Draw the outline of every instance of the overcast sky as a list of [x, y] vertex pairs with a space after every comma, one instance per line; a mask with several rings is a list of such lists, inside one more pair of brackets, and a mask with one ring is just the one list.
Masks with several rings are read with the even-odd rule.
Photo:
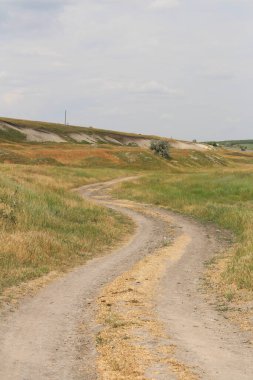
[[253, 138], [253, 105], [253, 0], [0, 0], [0, 115], [12, 117], [60, 122], [64, 122], [64, 109], [68, 109], [68, 120], [70, 124], [89, 125], [101, 128], [161, 135], [175, 138], [204, 140], [221, 139]]

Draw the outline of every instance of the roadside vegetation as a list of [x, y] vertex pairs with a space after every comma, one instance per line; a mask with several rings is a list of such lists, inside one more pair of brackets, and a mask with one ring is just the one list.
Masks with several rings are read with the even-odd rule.
[[5, 289], [45, 275], [53, 271], [60, 272], [84, 263], [95, 255], [103, 254], [109, 251], [123, 239], [133, 228], [133, 223], [127, 218], [118, 213], [98, 206], [83, 199], [71, 190], [86, 184], [103, 181], [135, 174], [140, 171], [162, 169], [165, 165], [163, 161], [146, 150], [134, 147], [120, 147], [107, 145], [97, 146], [91, 146], [75, 144], [57, 144], [1, 143], [0, 150], [0, 295]]
[[6, 165], [1, 167], [0, 192], [0, 293], [7, 288], [41, 276], [53, 271], [62, 271], [83, 263], [90, 258], [108, 251], [123, 238], [125, 234], [130, 232], [133, 227], [131, 222], [120, 214], [95, 205], [82, 199], [79, 195], [68, 190], [74, 185], [83, 185], [90, 182], [104, 180], [115, 177], [117, 173], [111, 172], [103, 173], [99, 170], [89, 171], [84, 170], [62, 171], [57, 168], [47, 168], [24, 166]]
[[225, 267], [222, 274], [222, 280], [229, 284], [233, 284], [239, 289], [244, 288], [253, 291], [253, 175], [253, 168], [242, 167], [239, 169], [223, 169], [215, 170], [207, 169], [200, 172], [183, 172], [176, 174], [166, 171], [153, 173], [141, 178], [133, 183], [122, 183], [113, 194], [119, 197], [164, 206], [172, 210], [178, 211], [198, 218], [203, 221], [212, 222], [221, 227], [232, 231], [236, 237], [236, 243], [228, 254]]
[[83, 185], [141, 173], [141, 178], [133, 183], [124, 183], [116, 191], [117, 196], [160, 205], [209, 221], [233, 231], [237, 238], [237, 242], [230, 254], [223, 276], [226, 282], [235, 284], [239, 288], [253, 289], [253, 240], [252, 227], [253, 207], [252, 203], [253, 195], [253, 155], [248, 152], [236, 152], [222, 149], [204, 152], [189, 150], [179, 150], [169, 147], [170, 161], [149, 150], [133, 146], [117, 146], [108, 144], [94, 145], [67, 143], [35, 143], [19, 142], [19, 136], [13, 135], [13, 142], [1, 142], [0, 147], [0, 168], [1, 172], [0, 185], [0, 293], [6, 288], [44, 275], [52, 271], [61, 271], [84, 262], [96, 254], [104, 253], [121, 240], [133, 227], [130, 221], [116, 213], [102, 208], [83, 200], [70, 190]]

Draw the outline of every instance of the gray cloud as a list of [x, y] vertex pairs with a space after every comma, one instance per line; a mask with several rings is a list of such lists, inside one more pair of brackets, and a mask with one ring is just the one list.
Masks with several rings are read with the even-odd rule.
[[51, 12], [53, 10], [58, 9], [63, 7], [67, 4], [71, 4], [71, 0], [35, 0], [37, 1], [31, 0], [1, 0], [0, 5], [1, 10], [6, 13], [9, 13], [10, 8], [12, 10], [16, 8], [22, 11], [31, 10], [38, 12], [43, 11], [47, 12]]
[[154, 0], [150, 3], [149, 7], [150, 9], [159, 10], [170, 9], [179, 6], [181, 2], [178, 0]]
[[251, 101], [253, 90], [251, 85], [253, 57], [251, 48], [253, 31], [252, 19], [253, 13], [252, 2], [240, 0], [180, 0], [67, 0], [9, 0], [0, 2], [0, 115], [58, 121], [63, 121], [64, 108], [68, 109], [70, 123], [93, 125], [98, 127], [164, 135], [192, 139], [244, 138], [251, 137]]

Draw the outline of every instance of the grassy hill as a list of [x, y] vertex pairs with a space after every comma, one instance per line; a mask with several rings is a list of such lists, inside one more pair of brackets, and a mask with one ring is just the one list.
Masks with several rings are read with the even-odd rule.
[[239, 149], [244, 148], [247, 150], [253, 150], [253, 140], [249, 139], [247, 140], [228, 140], [222, 141], [208, 142], [211, 144], [217, 144], [220, 146], [228, 148]]
[[171, 147], [182, 150], [204, 151], [208, 151], [212, 150], [212, 147], [205, 144], [183, 141], [179, 141], [165, 137], [130, 133], [115, 131], [99, 129], [91, 127], [84, 127], [37, 121], [23, 120], [0, 117], [0, 142], [47, 143], [69, 143], [93, 145], [102, 145], [100, 144], [149, 148], [152, 140], [167, 140]]
[[64, 142], [85, 143], [89, 144], [96, 143], [106, 143], [120, 145], [134, 145], [141, 146], [145, 145], [146, 140], [148, 145], [152, 139], [160, 139], [160, 137], [137, 134], [111, 131], [109, 130], [104, 130], [91, 127], [83, 127], [46, 122], [25, 120], [15, 119], [0, 117], [0, 141], [29, 142]]
[[[117, 193], [122, 196], [158, 204], [184, 212], [205, 220], [211, 220], [224, 227], [232, 229], [238, 237], [238, 250], [233, 252], [229, 267], [233, 266], [234, 278], [230, 269], [226, 273], [227, 282], [234, 281], [238, 286], [252, 289], [252, 254], [246, 262], [244, 254], [248, 252], [247, 243], [252, 253], [252, 239], [250, 233], [252, 214], [252, 205], [251, 198], [253, 152], [240, 152], [232, 149], [214, 148], [201, 144], [169, 140], [171, 160], [166, 160], [155, 154], [149, 149], [151, 140], [160, 138], [156, 136], [150, 136], [41, 122], [0, 118], [0, 167], [1, 175], [0, 198], [0, 294], [7, 288], [21, 284], [54, 271], [61, 271], [78, 265], [97, 253], [105, 252], [120, 241], [132, 228], [131, 222], [112, 211], [102, 209], [83, 200], [68, 190], [82, 185], [128, 175], [141, 174], [142, 178], [138, 184], [127, 184]], [[240, 224], [237, 231], [237, 219]], [[210, 191], [213, 187], [215, 196]], [[242, 170], [246, 178], [242, 178]]]

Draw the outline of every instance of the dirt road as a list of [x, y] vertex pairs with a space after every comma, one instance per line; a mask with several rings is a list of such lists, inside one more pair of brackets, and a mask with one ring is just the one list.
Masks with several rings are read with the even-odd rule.
[[[90, 380], [98, 378], [96, 363], [97, 356], [95, 339], [100, 327], [96, 321], [98, 309], [96, 300], [102, 289], [112, 283], [144, 258], [152, 258], [154, 253], [172, 239], [168, 231], [174, 229], [174, 238], [169, 251], [163, 259], [163, 265], [157, 266], [157, 277], [161, 269], [161, 277], [156, 286], [156, 297], [152, 304], [156, 318], [162, 321], [165, 332], [169, 337], [170, 343], [176, 346], [175, 355], [180, 362], [191, 368], [196, 378], [226, 380], [249, 380], [253, 378], [253, 351], [248, 337], [233, 326], [205, 300], [205, 295], [199, 291], [200, 278], [204, 268], [204, 262], [209, 259], [218, 251], [222, 244], [214, 228], [205, 227], [187, 218], [147, 206], [136, 212], [134, 205], [127, 202], [123, 205], [106, 197], [105, 190], [121, 180], [117, 180], [106, 183], [87, 186], [79, 190], [82, 194], [126, 214], [134, 220], [137, 227], [134, 235], [124, 247], [104, 257], [92, 260], [87, 264], [54, 281], [35, 296], [25, 298], [15, 312], [6, 314], [0, 321], [0, 380], [64, 380], [81, 379]], [[165, 370], [162, 365], [155, 370], [150, 367], [145, 369], [145, 376], [135, 378], [158, 379], [174, 379], [181, 375], [174, 371]], [[160, 345], [158, 335], [151, 345]], [[184, 235], [185, 244], [177, 244]], [[111, 380], [107, 377], [100, 373], [99, 377]]]

